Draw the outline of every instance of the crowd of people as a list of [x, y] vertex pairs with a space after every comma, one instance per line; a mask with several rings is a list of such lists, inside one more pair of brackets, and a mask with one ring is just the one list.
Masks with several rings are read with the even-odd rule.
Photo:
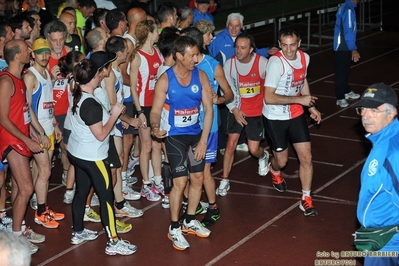
[[[207, 238], [211, 232], [208, 228], [221, 219], [216, 196], [226, 196], [230, 188], [229, 176], [232, 169], [235, 151], [241, 144], [258, 162], [258, 174], [265, 177], [270, 171], [272, 185], [281, 193], [288, 187], [281, 173], [288, 161], [288, 142], [292, 143], [298, 156], [302, 195], [299, 207], [307, 217], [319, 214], [312, 201], [311, 188], [313, 173], [310, 136], [306, 117], [307, 113], [317, 123], [321, 123], [321, 113], [314, 107], [318, 97], [312, 96], [307, 78], [309, 55], [300, 49], [301, 35], [295, 28], [284, 28], [278, 32], [278, 47], [257, 48], [253, 36], [242, 31], [244, 18], [240, 13], [232, 13], [227, 17], [226, 28], [214, 37], [213, 13], [218, 5], [208, 0], [190, 1], [190, 6], [178, 7], [169, 1], [161, 4], [155, 14], [149, 14], [145, 1], [133, 1], [126, 12], [117, 9], [111, 1], [68, 0], [60, 6], [57, 18], [46, 11], [37, 0], [28, 0], [25, 12], [4, 18], [0, 25], [0, 149], [2, 161], [0, 171], [0, 229], [28, 238], [32, 255], [39, 250], [37, 243], [45, 242], [45, 236], [35, 232], [27, 225], [31, 219], [25, 215], [28, 204], [35, 210], [34, 222], [48, 228], [56, 228], [65, 215], [50, 208], [47, 193], [54, 152], [59, 146], [62, 168], [62, 182], [66, 187], [64, 203], [71, 204], [73, 225], [72, 244], [97, 239], [98, 233], [84, 227], [84, 221], [101, 222], [107, 236], [105, 254], [131, 255], [138, 248], [118, 236], [132, 230], [132, 225], [116, 219], [116, 217], [140, 218], [144, 213], [130, 204], [135, 200], [161, 201], [162, 208], [170, 208], [171, 221], [167, 234], [176, 250], [184, 250], [190, 246], [183, 234], [192, 234]], [[224, 155], [222, 179], [218, 187], [211, 173], [211, 164], [216, 162], [219, 152]], [[5, 211], [6, 197], [5, 187], [9, 176], [11, 180], [12, 219]], [[345, 108], [345, 100], [361, 97], [347, 88], [337, 96], [337, 104]], [[131, 186], [140, 181], [132, 175], [138, 165], [141, 173], [141, 191], [135, 191]], [[267, 138], [273, 157], [261, 144]], [[208, 203], [200, 202], [203, 187]], [[194, 217], [201, 213], [207, 213], [201, 222]], [[359, 60], [357, 52], [352, 52], [353, 61]], [[91, 207], [100, 205], [100, 215]], [[346, 0], [357, 5], [356, 0]]]

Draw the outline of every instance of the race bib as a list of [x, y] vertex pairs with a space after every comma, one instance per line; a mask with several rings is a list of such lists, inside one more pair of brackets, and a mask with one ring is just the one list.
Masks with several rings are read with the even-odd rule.
[[53, 110], [54, 110], [53, 106], [54, 106], [53, 102], [44, 102], [43, 104], [43, 108], [44, 112], [43, 113], [43, 117], [41, 118], [48, 119], [52, 119], [53, 117], [53, 112], [54, 114]]
[[259, 94], [260, 92], [260, 85], [256, 85], [258, 86], [245, 87], [241, 87], [240, 90], [240, 94], [242, 98], [251, 98]]
[[29, 108], [29, 106], [27, 105], [23, 107], [24, 121], [24, 123], [25, 125], [30, 123], [31, 122], [31, 118]]
[[55, 82], [53, 88], [55, 90], [63, 90], [67, 87], [68, 83], [68, 79], [64, 78], [58, 78]]
[[199, 111], [197, 107], [193, 107], [195, 108], [185, 109], [176, 109], [174, 113], [174, 121], [175, 127], [187, 127], [196, 124], [198, 121], [199, 115]]

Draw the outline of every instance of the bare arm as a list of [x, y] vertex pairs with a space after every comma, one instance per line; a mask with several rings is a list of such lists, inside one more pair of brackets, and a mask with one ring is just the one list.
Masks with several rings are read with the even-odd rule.
[[218, 97], [218, 103], [216, 104], [223, 103], [224, 103], [232, 101], [234, 96], [230, 86], [225, 76], [223, 68], [222, 69], [221, 65], [217, 65], [215, 72], [215, 78], [219, 84], [223, 92], [223, 96], [222, 97]]
[[123, 84], [127, 86], [130, 86], [130, 76], [128, 72], [127, 71], [128, 65], [131, 61], [131, 56], [133, 52], [134, 48], [134, 44], [130, 41], [132, 40], [126, 38], [127, 48], [128, 50], [127, 59], [124, 63], [120, 65], [121, 72], [123, 80]]
[[209, 135], [213, 120], [213, 111], [212, 94], [213, 90], [210, 85], [207, 75], [203, 71], [199, 70], [201, 83], [202, 87], [202, 102], [204, 110], [204, 123], [202, 132], [201, 137], [199, 143], [196, 148], [194, 154], [194, 159], [199, 160], [204, 159], [206, 154], [208, 137]]
[[301, 95], [297, 96], [287, 96], [276, 94], [276, 88], [266, 86], [265, 89], [264, 99], [266, 104], [282, 105], [291, 104], [300, 104], [304, 106], [313, 106], [315, 102], [318, 98], [315, 96], [310, 95], [308, 83], [306, 77], [305, 79], [305, 84], [303, 89], [302, 90]]
[[123, 105], [120, 103], [116, 103], [113, 107], [111, 111], [111, 115], [109, 119], [104, 126], [101, 120], [95, 124], [89, 126], [90, 129], [93, 134], [97, 140], [102, 141], [108, 136], [114, 125], [116, 121], [121, 113], [123, 109]]
[[166, 95], [168, 87], [168, 78], [166, 74], [165, 73], [160, 76], [155, 86], [154, 93], [153, 103], [150, 114], [150, 118], [152, 131], [153, 135], [157, 137], [158, 138], [165, 138], [167, 133], [165, 130], [160, 131], [160, 125], [161, 115], [166, 98]]
[[[131, 94], [137, 111], [141, 111], [141, 107], [139, 101], [139, 97], [137, 91], [138, 70], [141, 64], [141, 59], [139, 55], [137, 54], [131, 64], [130, 75], [130, 82]], [[142, 123], [142, 127], [145, 128], [147, 127], [145, 115], [143, 113], [138, 116], [139, 117]]]

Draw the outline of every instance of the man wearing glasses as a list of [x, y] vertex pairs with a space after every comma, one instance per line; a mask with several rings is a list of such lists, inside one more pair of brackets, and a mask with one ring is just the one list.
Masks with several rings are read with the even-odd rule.
[[[399, 185], [398, 181], [399, 171], [399, 123], [397, 119], [397, 97], [395, 91], [389, 86], [382, 83], [377, 83], [368, 87], [361, 97], [360, 101], [355, 104], [356, 111], [361, 117], [363, 126], [368, 133], [366, 137], [372, 142], [373, 146], [361, 172], [361, 186], [357, 208], [357, 215], [360, 225], [367, 228], [378, 228], [395, 225], [399, 225]], [[398, 265], [399, 260], [398, 256], [394, 257], [366, 257], [363, 265]], [[399, 251], [399, 234], [397, 233], [391, 239], [380, 251]]]

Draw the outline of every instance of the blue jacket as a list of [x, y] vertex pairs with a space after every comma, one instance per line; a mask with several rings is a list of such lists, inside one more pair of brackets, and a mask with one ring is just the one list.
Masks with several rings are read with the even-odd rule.
[[[223, 31], [216, 35], [208, 47], [211, 56], [215, 58], [217, 57], [219, 53], [222, 54], [223, 58], [223, 63], [222, 65], [235, 54], [235, 50], [233, 38], [230, 35], [228, 31], [227, 26]], [[256, 53], [257, 53], [267, 58], [269, 57], [268, 50], [268, 48], [263, 48], [259, 49], [256, 49]]]
[[[359, 195], [359, 200], [357, 208], [357, 217], [361, 225], [368, 228], [380, 227], [399, 224], [399, 196], [393, 187], [392, 178], [399, 178], [399, 123], [396, 118], [392, 123], [387, 126], [377, 133], [373, 135], [369, 134], [365, 136], [372, 142], [373, 146], [361, 172], [361, 187]], [[392, 166], [393, 172], [388, 172], [384, 165], [385, 160], [388, 160]]]
[[202, 14], [196, 9], [195, 9], [193, 13], [194, 13], [193, 22], [192, 24], [194, 24], [199, 20], [206, 20], [212, 23], [213, 24], [214, 24], [214, 20], [213, 15], [212, 16], [209, 12]]
[[344, 4], [338, 9], [336, 16], [336, 20], [334, 32], [334, 41], [333, 45], [334, 51], [352, 51], [357, 50], [356, 41], [357, 28], [356, 23], [356, 14], [354, 10], [356, 6], [351, 0], [346, 0]]

